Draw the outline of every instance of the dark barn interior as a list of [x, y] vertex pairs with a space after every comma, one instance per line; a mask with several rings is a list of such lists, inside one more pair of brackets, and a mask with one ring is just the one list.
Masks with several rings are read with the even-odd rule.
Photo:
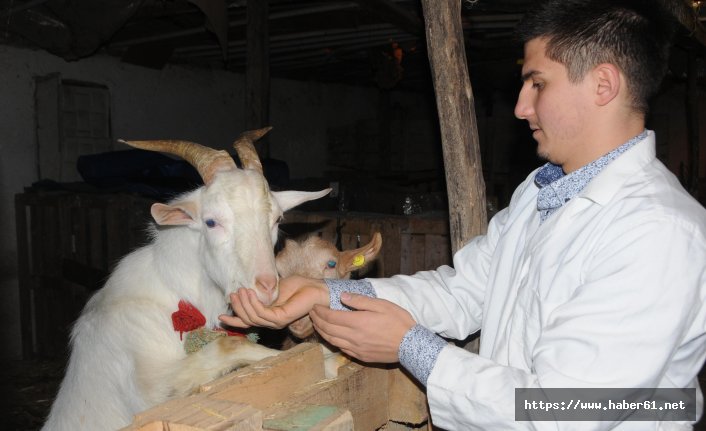
[[[182, 139], [225, 150], [241, 132], [271, 124], [274, 128], [257, 146], [273, 190], [334, 188], [331, 196], [301, 206], [284, 221], [284, 236], [314, 231], [347, 249], [368, 242], [374, 229], [384, 233], [383, 256], [368, 274], [380, 276], [414, 272], [450, 263], [452, 243], [449, 225], [447, 185], [440, 126], [422, 0], [108, 0], [0, 0], [0, 70], [4, 102], [0, 108], [0, 201], [4, 224], [0, 231], [3, 361], [8, 376], [2, 379], [3, 391], [11, 396], [1, 417], [6, 430], [31, 430], [40, 428], [63, 372], [69, 329], [91, 293], [98, 290], [117, 259], [146, 241], [149, 205], [200, 185], [200, 179], [188, 165], [168, 157], [127, 149], [117, 139]], [[473, 91], [472, 99], [488, 219], [508, 202], [515, 187], [540, 163], [527, 123], [514, 118], [513, 109], [520, 83], [522, 48], [513, 37], [513, 29], [533, 2], [526, 0], [459, 0], [465, 64]], [[699, 0], [664, 0], [682, 24], [674, 44], [667, 77], [649, 112], [648, 125], [658, 136], [658, 156], [697, 199], [706, 205], [706, 6]]]

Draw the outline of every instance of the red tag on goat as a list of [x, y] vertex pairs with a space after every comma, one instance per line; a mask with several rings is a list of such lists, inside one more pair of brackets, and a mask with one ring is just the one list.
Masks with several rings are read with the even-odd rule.
[[174, 330], [180, 332], [180, 339], [183, 339], [183, 333], [197, 329], [205, 325], [206, 320], [203, 314], [189, 302], [181, 299], [178, 305], [178, 311], [171, 314]]

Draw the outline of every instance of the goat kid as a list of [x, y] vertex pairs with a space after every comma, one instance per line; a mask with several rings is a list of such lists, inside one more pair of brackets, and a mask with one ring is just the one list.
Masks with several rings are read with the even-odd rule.
[[[362, 269], [376, 258], [382, 246], [382, 238], [380, 232], [375, 232], [370, 242], [362, 247], [350, 250], [340, 251], [332, 243], [314, 235], [301, 242], [286, 240], [284, 247], [276, 256], [276, 266], [281, 277], [297, 275], [320, 279], [349, 279], [353, 271]], [[305, 339], [314, 335], [313, 323], [307, 315], [288, 325], [289, 330], [296, 338]], [[286, 341], [284, 347], [290, 347], [294, 343]]]
[[266, 128], [243, 133], [234, 144], [244, 168], [238, 169], [229, 154], [186, 141], [134, 141], [125, 143], [134, 147], [179, 155], [196, 167], [205, 182], [203, 186], [166, 204], [155, 203], [150, 210], [157, 226], [152, 228], [152, 242], [123, 258], [105, 284], [88, 302], [74, 326], [71, 335], [71, 354], [66, 373], [43, 430], [115, 430], [131, 423], [134, 414], [173, 397], [186, 395], [198, 386], [236, 368], [279, 353], [238, 336], [222, 336], [194, 353], [186, 354], [182, 333], [189, 329], [177, 328], [173, 315], [184, 304], [199, 310], [206, 328], [218, 328], [218, 315], [228, 312], [228, 294], [243, 286], [254, 288], [263, 304], [270, 305], [278, 296], [278, 281], [273, 250], [282, 213], [298, 204], [325, 196], [329, 189], [318, 192], [271, 192], [252, 144], [270, 129]]

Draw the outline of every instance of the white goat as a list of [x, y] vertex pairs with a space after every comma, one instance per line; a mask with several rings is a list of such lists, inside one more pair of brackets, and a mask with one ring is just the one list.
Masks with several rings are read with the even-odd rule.
[[[369, 243], [357, 249], [339, 251], [334, 244], [315, 235], [309, 237], [303, 241], [286, 240], [283, 249], [276, 255], [276, 267], [281, 277], [286, 277], [292, 275], [297, 275], [321, 279], [347, 279], [351, 277], [351, 272], [362, 269], [376, 258], [382, 246], [382, 238], [380, 233], [376, 232]], [[298, 338], [303, 339], [311, 336], [314, 332], [313, 326], [309, 317], [305, 316], [289, 325], [290, 332]], [[287, 340], [284, 347], [288, 347]]]
[[218, 328], [218, 315], [228, 312], [228, 294], [241, 287], [254, 288], [260, 300], [268, 306], [276, 299], [278, 282], [273, 249], [282, 212], [305, 201], [322, 197], [330, 191], [310, 192], [270, 192], [252, 143], [270, 130], [267, 128], [243, 133], [234, 144], [245, 169], [238, 169], [228, 153], [181, 141], [135, 141], [126, 143], [135, 147], [179, 155], [197, 168], [205, 185], [166, 204], [153, 204], [151, 211], [156, 224], [152, 231], [153, 241], [123, 258], [102, 289], [91, 298], [73, 328], [71, 336], [72, 351], [65, 376], [44, 428], [48, 430], [115, 430], [131, 423], [134, 414], [170, 398], [187, 394], [199, 385], [236, 368], [279, 353], [236, 336], [220, 337], [192, 354], [186, 354], [181, 334], [190, 329], [178, 328], [171, 315], [188, 302], [204, 316], [205, 328]]

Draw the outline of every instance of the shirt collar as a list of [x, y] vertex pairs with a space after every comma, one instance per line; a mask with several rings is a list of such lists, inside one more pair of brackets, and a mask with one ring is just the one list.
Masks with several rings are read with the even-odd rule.
[[535, 184], [540, 188], [537, 198], [537, 209], [540, 213], [540, 221], [543, 222], [563, 205], [581, 192], [591, 180], [611, 162], [635, 144], [647, 137], [648, 131], [644, 131], [603, 156], [567, 175], [562, 170], [561, 166], [550, 163], [545, 164], [535, 175]]

